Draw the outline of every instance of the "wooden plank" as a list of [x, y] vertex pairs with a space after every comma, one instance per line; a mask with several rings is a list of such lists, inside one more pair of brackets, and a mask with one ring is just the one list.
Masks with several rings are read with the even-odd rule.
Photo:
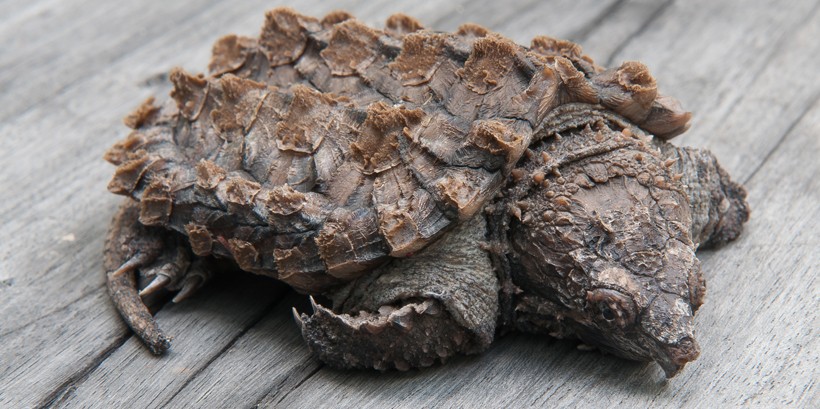
[[[470, 22], [485, 26], [523, 45], [528, 46], [532, 38], [538, 35], [547, 35], [559, 38], [568, 38], [571, 34], [585, 30], [606, 15], [613, 5], [619, 0], [555, 2], [526, 0], [511, 2], [490, 1], [464, 2], [457, 8], [455, 13], [439, 13], [437, 18], [418, 17], [429, 27], [436, 30], [453, 31], [462, 24]], [[403, 12], [415, 16], [415, 9], [404, 9]]]
[[635, 1], [620, 1], [599, 24], [587, 31], [575, 33], [568, 38], [582, 45], [584, 52], [593, 57], [595, 61], [604, 66], [619, 64], [622, 51], [631, 41], [657, 22], [661, 15], [674, 5], [673, 1], [639, 0]]
[[[631, 38], [614, 57], [613, 61], [638, 60], [647, 64], [658, 80], [661, 92], [680, 98], [684, 107], [694, 112], [692, 128], [677, 140], [677, 144], [707, 147], [715, 153], [730, 172], [742, 181], [773, 148], [778, 135], [782, 134], [802, 110], [817, 94], [820, 85], [804, 67], [818, 66], [818, 56], [814, 47], [816, 31], [806, 31], [808, 26], [818, 26], [817, 12], [820, 5], [816, 0], [790, 2], [788, 8], [775, 0], [748, 2], [720, 2], [698, 0], [673, 3], [638, 36]], [[774, 83], [766, 84], [766, 94], [759, 92], [760, 78], [765, 75]], [[786, 52], [793, 60], [781, 58]], [[776, 57], [780, 64], [771, 63]], [[599, 35], [607, 36], [603, 30]]]
[[[141, 86], [142, 79], [169, 70], [173, 56], [205, 66], [212, 41], [220, 34], [209, 31], [208, 22], [223, 19], [226, 24], [253, 14], [257, 26], [267, 5], [255, 4], [253, 12], [226, 4], [206, 10], [191, 9], [196, 15], [162, 14], [161, 2], [156, 2], [151, 21], [182, 20], [174, 29], [156, 35], [141, 48], [131, 50], [119, 61], [92, 66], [65, 92], [54, 96], [0, 126], [0, 162], [5, 165], [0, 177], [0, 205], [3, 209], [0, 219], [4, 238], [0, 247], [0, 341], [4, 370], [0, 372], [0, 406], [32, 405], [65, 388], [97, 364], [129, 335], [105, 295], [101, 265], [102, 240], [118, 199], [104, 190], [112, 168], [101, 160], [102, 152], [126, 132], [119, 119], [141, 100], [157, 91], [157, 86]], [[95, 42], [48, 43], [57, 49], [94, 48]], [[122, 5], [124, 11], [138, 12], [145, 4]], [[67, 36], [77, 39], [80, 34], [68, 32]], [[107, 17], [98, 13], [96, 19], [103, 20]], [[17, 70], [23, 76], [26, 67]]]
[[[712, 353], [703, 355], [704, 378], [716, 393], [724, 392], [723, 403], [767, 407], [815, 407], [819, 401], [814, 387], [820, 366], [820, 351], [816, 331], [818, 327], [818, 301], [820, 297], [817, 276], [820, 259], [817, 221], [820, 216], [820, 181], [816, 178], [820, 171], [820, 102], [816, 100], [783, 138], [775, 151], [747, 183], [754, 216], [743, 239], [729, 248], [727, 252], [715, 251], [703, 256], [711, 290], [710, 306], [698, 320], [705, 349], [711, 345], [715, 347]], [[690, 389], [694, 388], [694, 378], [681, 386]]]
[[84, 372], [98, 364], [129, 337], [127, 329], [113, 308], [105, 291], [99, 290], [78, 299], [59, 310], [42, 317], [32, 324], [0, 336], [0, 357], [0, 407], [34, 407], [49, 400], [52, 393], [63, 385], [71, 383]]
[[243, 274], [236, 277], [229, 277], [208, 287], [197, 297], [184, 303], [168, 305], [155, 315], [165, 330], [174, 337], [174, 348], [161, 357], [153, 356], [136, 337], [131, 337], [80, 379], [67, 386], [52, 400], [56, 407], [67, 407], [97, 405], [104, 407], [155, 407], [171, 399], [180, 387], [233, 345], [242, 334], [269, 313], [283, 295], [285, 286], [262, 277]]
[[[254, 27], [260, 26], [267, 4], [263, 2], [244, 8], [221, 3], [211, 9], [197, 10], [189, 16], [164, 15], [158, 1], [152, 9], [156, 9], [152, 18], [157, 21], [179, 19], [183, 22], [168, 32], [159, 33], [142, 47], [133, 50], [125, 57], [109, 65], [88, 66], [82, 80], [72, 85], [73, 89], [48, 99], [25, 114], [0, 124], [0, 163], [9, 164], [0, 175], [0, 191], [4, 195], [0, 205], [0, 220], [5, 234], [18, 239], [4, 241], [2, 249], [3, 262], [0, 266], [0, 279], [14, 284], [8, 287], [9, 301], [0, 306], [0, 334], [14, 330], [58, 309], [102, 286], [103, 278], [100, 267], [101, 240], [119, 199], [105, 191], [105, 186], [112, 173], [112, 167], [101, 160], [102, 154], [114, 141], [128, 133], [120, 119], [147, 96], [167, 93], [167, 83], [146, 81], [168, 70], [178, 62], [192, 62], [199, 67], [206, 67], [212, 42], [221, 35], [210, 28], [208, 23], [221, 18], [227, 26], [251, 20]], [[143, 5], [133, 5], [132, 13], [143, 9]], [[51, 45], [57, 48], [67, 46], [61, 42]], [[78, 48], [83, 42], [69, 42]]]
[[[373, 26], [400, 8], [433, 28], [451, 30], [464, 21], [480, 22], [525, 44], [536, 34], [585, 39], [585, 49], [599, 60], [614, 52], [614, 58], [647, 60], [665, 92], [682, 98], [686, 107], [696, 108], [696, 125], [683, 140], [714, 149], [736, 177], [751, 178], [753, 218], [746, 236], [725, 250], [704, 254], [704, 267], [710, 279], [710, 296], [698, 319], [704, 355], [667, 385], [655, 367], [574, 351], [573, 344], [520, 335], [506, 337], [485, 356], [458, 359], [445, 366], [406, 374], [320, 370], [301, 343], [284, 306], [262, 320], [262, 314], [277, 297], [243, 296], [257, 285], [245, 283], [166, 309], [159, 313], [161, 325], [179, 338], [170, 361], [151, 357], [128, 334], [104, 294], [100, 264], [101, 238], [118, 199], [103, 190], [112, 169], [98, 159], [113, 140], [126, 134], [118, 119], [146, 96], [166, 93], [161, 74], [179, 63], [192, 70], [205, 68], [212, 40], [229, 31], [255, 35], [269, 2], [198, 2], [122, 4], [110, 14], [98, 0], [45, 1], [0, 3], [0, 80], [3, 84], [0, 145], [0, 226], [5, 238], [0, 245], [0, 406], [28, 406], [55, 401], [71, 407], [112, 402], [223, 405], [228, 395], [247, 405], [274, 406], [337, 402], [366, 407], [473, 403], [489, 405], [609, 406], [614, 405], [700, 406], [716, 402], [765, 406], [818, 402], [814, 382], [818, 358], [812, 329], [817, 327], [816, 238], [816, 166], [795, 167], [817, 158], [817, 107], [818, 83], [806, 68], [819, 66], [817, 1], [791, 2], [788, 8], [761, 1], [743, 3], [744, 13], [735, 12], [739, 3], [614, 1], [552, 2], [414, 2], [411, 10], [406, 4], [348, 1], [339, 3], [299, 2], [300, 12], [320, 16], [332, 8], [346, 8]], [[786, 214], [776, 214], [777, 205], [788, 208]], [[146, 385], [137, 397], [134, 385]], [[102, 390], [125, 392], [103, 396]], [[814, 191], [815, 197], [795, 196]], [[769, 322], [787, 322], [771, 328]]]
[[10, 42], [7, 52], [0, 55], [0, 85], [5, 91], [0, 98], [0, 121], [16, 116], [84, 77], [90, 70], [99, 69], [142, 45], [147, 40], [167, 33], [197, 12], [184, 2], [173, 2], [146, 4], [141, 7], [123, 7], [119, 4], [93, 1], [69, 1], [50, 4], [48, 12], [32, 13], [23, 18], [1, 26], [0, 37], [27, 40]]
[[[13, 24], [17, 21], [24, 19], [32, 15], [45, 12], [51, 4], [55, 2], [55, 0], [33, 0], [21, 5], [21, 2], [9, 0], [0, 1], [0, 26], [5, 26], [9, 24]], [[5, 43], [2, 47], [6, 47]]]
[[272, 313], [267, 316], [258, 324], [249, 329], [229, 350], [219, 356], [198, 375], [189, 379], [187, 384], [165, 404], [170, 407], [196, 406], [201, 407], [252, 407], [267, 395], [279, 397], [292, 390], [321, 366], [305, 346], [298, 327], [292, 316], [291, 309], [294, 304], [301, 311], [309, 311], [309, 306], [305, 297], [293, 294], [282, 301]]

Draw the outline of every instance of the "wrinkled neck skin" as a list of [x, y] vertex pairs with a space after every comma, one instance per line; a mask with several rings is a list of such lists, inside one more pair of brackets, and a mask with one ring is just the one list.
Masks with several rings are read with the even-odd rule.
[[692, 239], [692, 208], [678, 171], [647, 134], [621, 118], [588, 105], [565, 106], [546, 122], [544, 136], [518, 164], [502, 199], [495, 203], [489, 217], [495, 224], [495, 235], [505, 253], [494, 258], [502, 283], [502, 325], [518, 330], [546, 334], [561, 338], [575, 338], [627, 359], [659, 362], [669, 378], [699, 354], [693, 328], [693, 314], [703, 301], [705, 286]]

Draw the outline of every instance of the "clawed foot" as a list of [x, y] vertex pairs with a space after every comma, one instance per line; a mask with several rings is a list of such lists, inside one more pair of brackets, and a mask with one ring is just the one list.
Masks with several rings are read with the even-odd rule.
[[145, 277], [151, 279], [151, 282], [139, 291], [139, 296], [144, 297], [163, 289], [177, 292], [171, 301], [177, 303], [188, 298], [197, 292], [212, 276], [211, 270], [207, 268], [203, 259], [197, 259], [191, 263], [189, 254], [183, 246], [177, 246], [152, 263], [139, 271]]
[[405, 371], [411, 368], [432, 366], [436, 361], [443, 361], [457, 353], [477, 353], [483, 346], [476, 345], [471, 334], [451, 318], [449, 314], [438, 301], [429, 299], [407, 302], [397, 306], [382, 306], [378, 311], [370, 312], [361, 311], [354, 315], [336, 313], [320, 305], [311, 297], [311, 301], [314, 311], [312, 315], [299, 314], [294, 307], [294, 316], [310, 349], [323, 361], [334, 367], [349, 368], [374, 368], [382, 371], [391, 368]]

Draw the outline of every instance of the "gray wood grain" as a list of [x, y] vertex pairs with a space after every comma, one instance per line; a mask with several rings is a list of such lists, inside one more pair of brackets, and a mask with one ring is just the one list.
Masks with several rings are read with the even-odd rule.
[[232, 346], [240, 336], [269, 313], [282, 296], [283, 286], [260, 277], [226, 277], [220, 282], [214, 283], [190, 302], [168, 305], [156, 314], [157, 319], [173, 335], [177, 347], [161, 357], [152, 356], [136, 337], [131, 337], [84, 377], [82, 381], [70, 387], [54, 401], [56, 407], [80, 407], [92, 402], [107, 407], [156, 407], [173, 398], [184, 385]]
[[786, 7], [774, 1], [553, 1], [361, 2], [291, 1], [302, 13], [320, 16], [335, 8], [347, 9], [370, 25], [380, 25], [388, 15], [402, 10], [435, 29], [452, 30], [467, 20], [482, 24], [523, 44], [539, 33], [578, 40], [598, 62], [640, 59], [650, 66], [664, 93], [678, 97], [695, 115], [694, 126], [678, 143], [711, 148], [736, 178], [748, 181], [753, 217], [740, 241], [701, 255], [709, 286], [708, 300], [696, 318], [703, 355], [669, 382], [657, 367], [576, 350], [573, 343], [520, 335], [505, 336], [484, 356], [459, 358], [443, 366], [407, 373], [344, 372], [327, 369], [310, 356], [293, 324], [288, 307], [300, 297], [282, 298], [282, 287], [252, 277], [218, 281], [199, 296], [179, 305], [167, 305], [157, 315], [161, 326], [176, 337], [173, 353], [163, 358], [152, 357], [128, 332], [105, 295], [100, 255], [103, 236], [119, 199], [104, 190], [112, 169], [100, 159], [107, 146], [127, 133], [119, 119], [146, 97], [168, 92], [163, 74], [177, 64], [196, 71], [206, 66], [213, 40], [228, 32], [255, 35], [271, 2], [150, 1], [115, 4], [98, 0], [0, 2], [0, 243], [0, 407], [64, 406], [68, 407], [241, 406], [282, 407], [548, 406], [769, 407], [817, 407], [820, 403], [815, 383], [818, 375], [818, 241], [820, 153], [820, 80], [820, 14], [817, 1], [792, 1]]
[[[293, 320], [291, 309], [294, 304], [303, 312], [310, 308], [304, 298], [293, 294], [278, 304], [276, 309], [253, 327], [223, 354], [216, 359], [196, 377], [190, 378], [190, 383], [180, 390], [167, 404], [171, 407], [197, 406], [202, 405], [213, 407], [248, 407], [252, 406], [267, 396], [272, 396], [278, 399], [294, 389], [297, 385], [321, 368], [320, 362], [313, 358], [305, 346], [297, 325]], [[140, 371], [135, 366], [133, 371]]]

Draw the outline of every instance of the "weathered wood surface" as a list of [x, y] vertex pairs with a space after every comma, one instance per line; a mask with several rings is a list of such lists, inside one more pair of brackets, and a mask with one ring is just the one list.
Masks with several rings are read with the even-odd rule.
[[228, 32], [255, 35], [271, 1], [225, 2], [213, 0], [118, 2], [95, 0], [0, 1], [0, 310], [0, 407], [249, 407], [417, 407], [421, 406], [678, 407], [819, 407], [817, 383], [820, 360], [818, 340], [820, 191], [820, 20], [817, 1], [600, 1], [462, 1], [445, 4], [435, 1], [290, 1], [302, 13], [320, 16], [334, 8], [346, 9], [369, 24], [377, 25], [394, 12], [410, 13], [434, 29], [451, 30], [466, 21], [477, 22], [527, 45], [532, 35], [545, 34], [579, 41], [597, 61], [610, 64], [634, 58], [648, 63], [665, 93], [677, 97], [696, 114], [692, 129], [677, 142], [712, 149], [733, 176], [748, 186], [753, 215], [743, 236], [725, 248], [701, 255], [710, 291], [696, 321], [703, 354], [675, 378], [666, 382], [659, 367], [576, 350], [573, 343], [522, 335], [505, 336], [485, 355], [457, 359], [443, 366], [407, 373], [345, 372], [325, 368], [308, 353], [290, 316], [290, 306], [301, 301], [280, 285], [256, 277], [217, 282], [198, 296], [179, 305], [166, 305], [156, 314], [163, 328], [177, 337], [172, 352], [158, 359], [129, 334], [105, 293], [101, 263], [102, 238], [119, 199], [104, 190], [113, 169], [100, 159], [106, 147], [127, 132], [119, 120], [144, 98], [168, 92], [164, 74], [175, 64], [196, 71], [205, 68], [213, 40]]

